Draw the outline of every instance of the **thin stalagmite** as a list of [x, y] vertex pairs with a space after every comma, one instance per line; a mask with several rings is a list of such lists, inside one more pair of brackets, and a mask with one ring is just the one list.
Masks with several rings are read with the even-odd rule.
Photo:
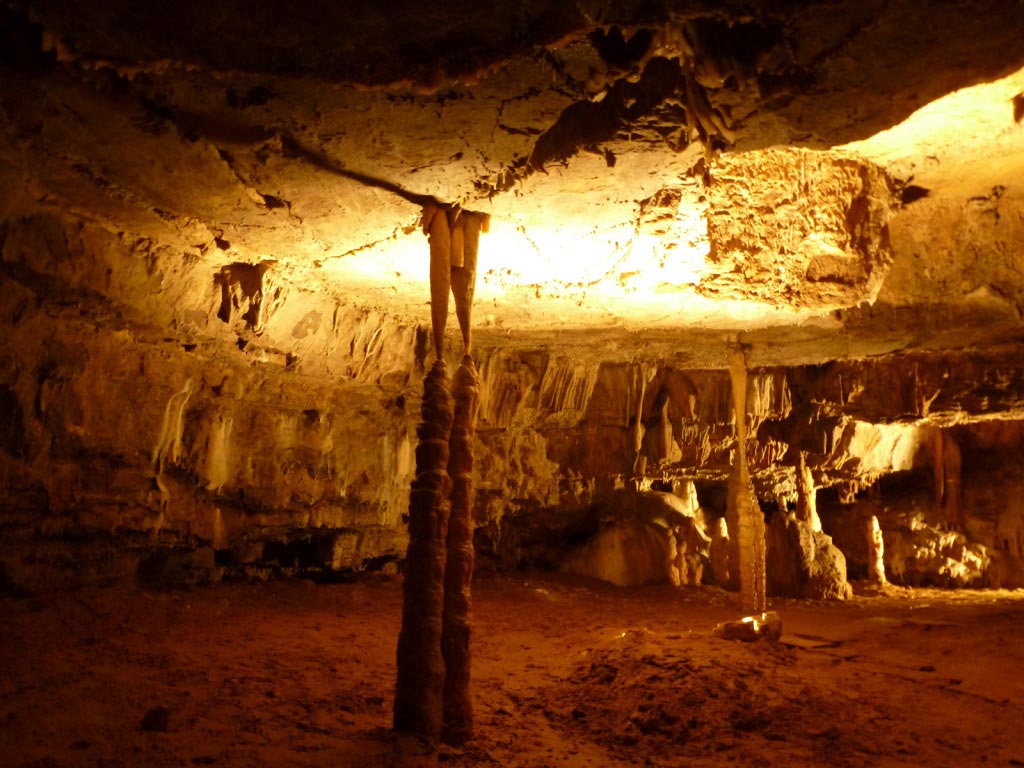
[[425, 379], [416, 455], [416, 473], [410, 494], [409, 513], [409, 542], [405, 562], [402, 623], [397, 650], [397, 680], [394, 711], [395, 730], [412, 733], [436, 742], [441, 731], [444, 666], [441, 650], [445, 549], [450, 483], [447, 467], [449, 458], [449, 438], [453, 417], [453, 411], [445, 362], [438, 358]]
[[962, 455], [959, 445], [954, 437], [947, 431], [943, 431], [943, 503], [948, 524], [961, 529], [965, 527], [965, 517], [961, 506], [962, 498], [961, 478], [962, 472]]
[[730, 374], [736, 424], [737, 448], [729, 480], [727, 508], [730, 513], [729, 529], [732, 533], [735, 569], [738, 576], [741, 606], [744, 611], [750, 613], [762, 613], [766, 608], [765, 535], [764, 521], [748, 471], [746, 453], [746, 397], [747, 375], [745, 355], [741, 350], [735, 350], [730, 357]]
[[474, 457], [474, 436], [479, 394], [478, 376], [472, 358], [466, 354], [452, 381], [455, 412], [451, 433], [448, 471], [452, 481], [451, 508], [447, 537], [447, 557], [444, 581], [444, 603], [442, 649], [445, 666], [443, 739], [450, 744], [463, 744], [473, 734], [473, 715], [470, 689], [471, 667], [470, 643], [472, 620], [472, 609], [470, 587], [474, 564], [472, 503], [473, 499], [472, 476]]
[[869, 581], [876, 585], [885, 585], [887, 581], [884, 563], [884, 545], [883, 534], [876, 516], [871, 516], [867, 524], [868, 564]]
[[816, 489], [814, 484], [813, 475], [806, 461], [806, 451], [797, 451], [796, 476], [797, 498], [796, 519], [809, 524], [814, 531], [818, 532], [822, 531], [821, 521], [817, 511], [816, 496]]
[[647, 382], [642, 367], [639, 372], [639, 394], [637, 399], [636, 412], [633, 418], [633, 428], [632, 432], [634, 457], [633, 464], [633, 476], [639, 487], [639, 482], [645, 474], [647, 460], [643, 452], [643, 438], [646, 430], [643, 423], [644, 411], [644, 402]]

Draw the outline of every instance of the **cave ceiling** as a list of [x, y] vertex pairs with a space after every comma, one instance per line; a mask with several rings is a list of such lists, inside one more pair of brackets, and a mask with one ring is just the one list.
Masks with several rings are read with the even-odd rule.
[[1020, 2], [632, 2], [535, 0], [521, 3], [254, 3], [226, 0], [184, 5], [119, 0], [74, 4], [46, 0], [0, 4], [6, 38], [0, 58], [0, 203], [7, 217], [50, 211], [96, 224], [140, 248], [169, 248], [213, 277], [236, 264], [256, 264], [310, 295], [387, 313], [401, 322], [425, 323], [429, 317], [427, 243], [418, 224], [423, 203], [444, 202], [491, 215], [481, 247], [476, 316], [478, 344], [561, 346], [603, 360], [686, 353], [693, 365], [722, 366], [727, 343], [744, 342], [752, 364], [810, 363], [915, 349], [1012, 346], [1024, 340], [1024, 9]]

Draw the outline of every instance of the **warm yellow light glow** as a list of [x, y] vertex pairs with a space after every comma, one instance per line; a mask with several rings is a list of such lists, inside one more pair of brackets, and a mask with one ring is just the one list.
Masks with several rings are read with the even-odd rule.
[[[489, 233], [481, 237], [476, 296], [477, 322], [485, 327], [510, 323], [538, 328], [598, 325], [632, 327], [691, 327], [735, 330], [801, 322], [821, 314], [810, 310], [796, 311], [742, 300], [703, 296], [694, 289], [700, 284], [709, 248], [704, 209], [681, 203], [668, 239], [637, 231], [636, 221], [586, 228], [575, 219], [563, 226], [557, 225], [528, 230], [511, 220], [493, 219]], [[376, 295], [392, 304], [408, 296], [411, 308], [424, 313], [429, 294], [429, 254], [426, 238], [417, 230], [363, 251], [325, 261], [323, 267], [340, 281], [363, 289], [368, 302]]]
[[[782, 308], [714, 293], [702, 284], [709, 253], [705, 203], [699, 191], [683, 192], [673, 221], [671, 211], [658, 210], [655, 220], [647, 220], [638, 200], [678, 181], [678, 173], [653, 174], [640, 163], [630, 172], [630, 157], [620, 157], [613, 174], [598, 168], [603, 162], [584, 153], [570, 162], [572, 168], [553, 167], [530, 178], [520, 193], [495, 200], [490, 234], [481, 237], [476, 296], [476, 321], [483, 327], [549, 329], [573, 327], [676, 328], [684, 327], [734, 331], [805, 322], [830, 323], [826, 310]], [[896, 176], [931, 190], [932, 195], [988, 194], [995, 185], [1006, 187], [1005, 195], [1024, 194], [1024, 124], [1013, 120], [1013, 98], [1024, 91], [1023, 70], [999, 81], [963, 89], [923, 107], [899, 125], [870, 138], [842, 147], [886, 166]], [[429, 258], [426, 237], [417, 229], [367, 249], [323, 262], [324, 269], [360, 292], [367, 303], [385, 302], [426, 316], [429, 292]], [[897, 451], [897, 463], [906, 464], [895, 434], [855, 434], [867, 454]], [[808, 250], [841, 261], [847, 253], [827, 234], [810, 234], [804, 244]], [[592, 186], [575, 186], [573, 173], [582, 171]], [[623, 198], [621, 183], [629, 185], [630, 194]], [[594, 221], [599, 210], [606, 220]]]
[[1013, 98], [1024, 92], [1024, 69], [1000, 80], [961, 89], [922, 107], [901, 123], [872, 137], [840, 147], [859, 154], [885, 166], [896, 176], [905, 179], [913, 176], [913, 183], [929, 188], [935, 183], [935, 193], [943, 195], [968, 195], [987, 192], [994, 186], [1006, 186], [1011, 194], [1024, 194], [1020, 184], [1024, 177], [1024, 123], [1015, 122]]
[[864, 475], [879, 475], [912, 469], [921, 445], [930, 437], [926, 427], [918, 424], [875, 424], [857, 421], [847, 433], [849, 441], [845, 449], [848, 454], [858, 460], [857, 471]]

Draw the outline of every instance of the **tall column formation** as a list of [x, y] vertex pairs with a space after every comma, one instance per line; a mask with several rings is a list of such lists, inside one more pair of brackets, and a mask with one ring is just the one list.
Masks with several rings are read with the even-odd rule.
[[796, 519], [809, 524], [814, 532], [822, 532], [822, 526], [816, 507], [816, 491], [812, 473], [806, 462], [806, 453], [800, 450], [797, 455], [796, 476], [797, 496]]
[[467, 353], [456, 373], [453, 384], [455, 411], [451, 433], [448, 472], [452, 480], [451, 511], [447, 535], [447, 558], [444, 581], [444, 603], [442, 649], [445, 666], [443, 697], [444, 723], [442, 737], [449, 744], [462, 744], [473, 735], [473, 716], [470, 690], [471, 670], [470, 644], [472, 620], [472, 609], [470, 585], [474, 564], [472, 501], [473, 442], [479, 395], [478, 377], [472, 358]]
[[[416, 473], [410, 496], [409, 519], [410, 540], [405, 561], [402, 626], [398, 642], [394, 729], [412, 733], [435, 743], [441, 736], [450, 743], [461, 744], [473, 734], [470, 689], [471, 579], [474, 564], [472, 506], [473, 441], [479, 397], [478, 376], [471, 355], [471, 312], [474, 292], [479, 234], [487, 229], [488, 217], [449, 206], [424, 206], [422, 226], [430, 241], [431, 324], [436, 359], [425, 380], [416, 454]], [[453, 408], [444, 356], [449, 290], [453, 293], [464, 344], [464, 357], [455, 377]]]
[[740, 589], [741, 608], [747, 613], [760, 613], [766, 611], [765, 534], [764, 520], [748, 472], [746, 456], [746, 380], [747, 376], [745, 355], [740, 348], [730, 354], [730, 372], [736, 424], [737, 449], [729, 480], [728, 509], [732, 512], [729, 527], [735, 541], [733, 551], [735, 555], [732, 559], [737, 572]]
[[452, 482], [451, 509], [447, 537], [447, 557], [445, 573], [442, 651], [446, 669], [443, 693], [443, 740], [450, 744], [463, 744], [473, 734], [473, 716], [471, 696], [471, 651], [470, 646], [472, 622], [471, 581], [475, 559], [472, 514], [473, 498], [472, 475], [474, 459], [474, 437], [479, 399], [478, 375], [471, 354], [471, 314], [474, 291], [479, 235], [486, 229], [487, 218], [479, 213], [463, 212], [455, 229], [461, 236], [452, 240], [461, 247], [453, 248], [451, 286], [464, 345], [462, 361], [453, 381], [455, 412], [450, 439], [450, 457], [448, 471]]
[[409, 508], [409, 542], [405, 562], [402, 625], [398, 639], [396, 692], [394, 706], [394, 726], [396, 730], [412, 733], [434, 742], [440, 737], [442, 719], [442, 692], [444, 680], [444, 664], [441, 651], [445, 541], [449, 503], [449, 439], [453, 418], [453, 411], [445, 362], [439, 358], [434, 363], [424, 382], [420, 424], [417, 430], [416, 471], [411, 490]]

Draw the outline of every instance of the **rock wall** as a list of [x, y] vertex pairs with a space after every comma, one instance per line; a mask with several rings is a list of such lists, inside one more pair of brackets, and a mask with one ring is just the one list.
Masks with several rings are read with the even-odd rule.
[[[212, 275], [181, 255], [116, 238], [95, 225], [41, 217], [10, 221], [4, 226], [0, 302], [4, 332], [1, 341], [0, 419], [3, 425], [0, 484], [4, 563], [8, 580], [27, 589], [40, 584], [130, 573], [156, 549], [208, 547], [216, 551], [218, 567], [313, 568], [342, 572], [397, 559], [405, 547], [404, 515], [414, 448], [406, 382], [420, 363], [421, 332], [303, 293], [300, 286], [272, 279], [273, 267], [228, 268]], [[95, 544], [97, 564], [78, 556], [88, 542]], [[289, 353], [277, 351], [287, 336]]]
[[[0, 556], [4, 582], [18, 589], [128, 575], [140, 570], [186, 581], [229, 573], [307, 572], [332, 577], [398, 560], [407, 542], [404, 523], [413, 451], [415, 413], [427, 344], [426, 330], [327, 290], [314, 290], [269, 257], [248, 265], [224, 255], [214, 269], [194, 252], [126, 236], [80, 217], [39, 213], [9, 217], [0, 228]], [[735, 447], [735, 427], [725, 370], [690, 369], [663, 359], [603, 363], [595, 350], [482, 346], [475, 352], [482, 383], [475, 480], [477, 541], [480, 551], [502, 565], [543, 561], [546, 552], [594, 534], [617, 489], [696, 480], [706, 489], [724, 484]], [[748, 458], [760, 499], [795, 503], [795, 448], [805, 451], [816, 487], [842, 485], [849, 494], [891, 472], [928, 467], [929, 430], [964, 419], [1015, 415], [1024, 403], [1024, 365], [1012, 349], [984, 353], [934, 352], [795, 368], [768, 367], [752, 370], [748, 379]], [[1020, 557], [1020, 517], [1009, 512], [996, 524], [1008, 558]], [[166, 553], [210, 552], [178, 563]]]
[[1024, 429], [1019, 421], [994, 421], [953, 428], [951, 437], [959, 443], [965, 458], [958, 520], [951, 521], [932, 489], [932, 469], [928, 467], [905, 471], [877, 483], [846, 503], [827, 503], [822, 522], [848, 561], [851, 578], [865, 578], [869, 564], [865, 527], [872, 514], [878, 518], [884, 541], [884, 563], [888, 580], [897, 584], [954, 587], [1024, 587], [1024, 466], [1019, 459], [1024, 440]]

